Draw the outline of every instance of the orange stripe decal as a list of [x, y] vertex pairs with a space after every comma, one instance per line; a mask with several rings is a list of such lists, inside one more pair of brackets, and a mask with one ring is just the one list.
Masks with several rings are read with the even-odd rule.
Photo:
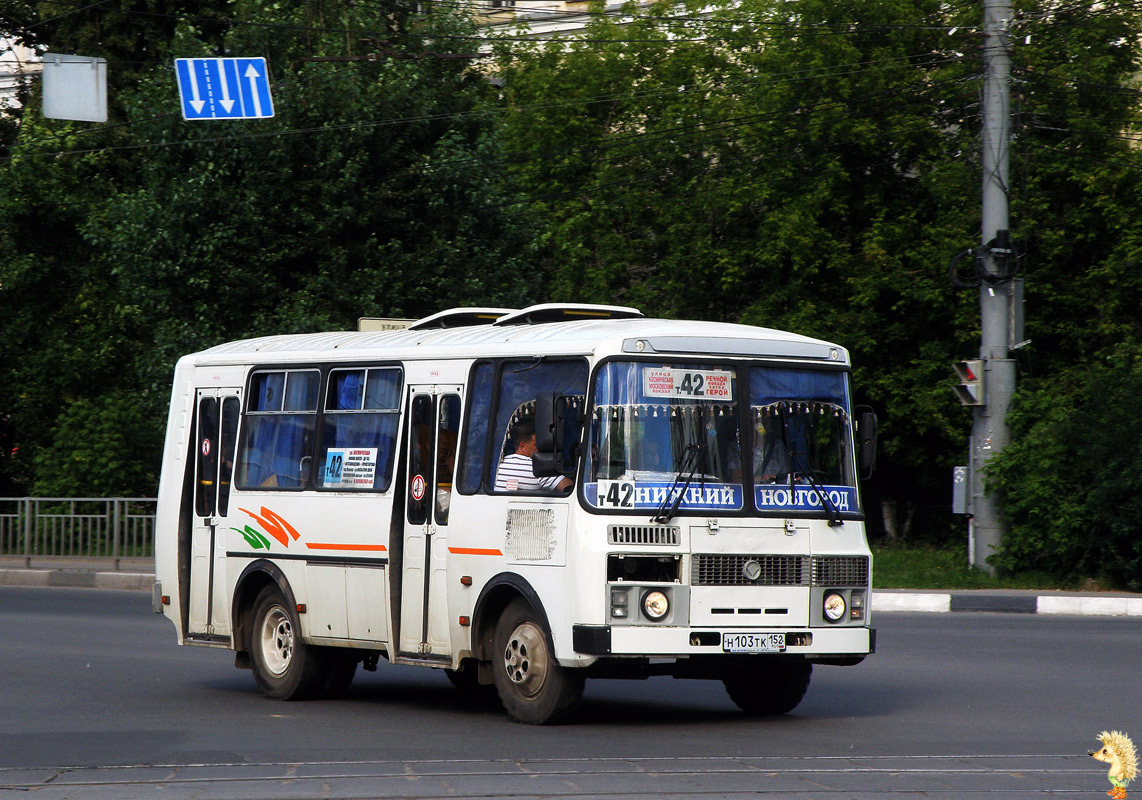
[[298, 533], [287, 521], [264, 506], [261, 509], [262, 516], [244, 508], [238, 509], [251, 517], [265, 528], [268, 534], [278, 541], [282, 546], [289, 547], [289, 537], [286, 532], [296, 540], [300, 537]]
[[386, 546], [382, 545], [347, 544], [335, 543], [310, 543], [306, 542], [306, 548], [314, 550], [358, 551], [380, 552], [388, 550]]
[[299, 539], [300, 535], [296, 529], [287, 521], [282, 517], [264, 506], [260, 510], [268, 521], [267, 524], [272, 524], [288, 532], [295, 541]]
[[480, 555], [501, 556], [504, 554], [498, 549], [472, 548], [456, 547], [448, 547], [449, 553], [461, 555]]

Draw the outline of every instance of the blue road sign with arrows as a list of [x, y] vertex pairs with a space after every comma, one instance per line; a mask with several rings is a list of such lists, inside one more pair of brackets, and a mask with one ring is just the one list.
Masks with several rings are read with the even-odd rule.
[[252, 119], [273, 117], [274, 113], [265, 58], [182, 58], [175, 61], [177, 79], [183, 115], [186, 120], [231, 119]]

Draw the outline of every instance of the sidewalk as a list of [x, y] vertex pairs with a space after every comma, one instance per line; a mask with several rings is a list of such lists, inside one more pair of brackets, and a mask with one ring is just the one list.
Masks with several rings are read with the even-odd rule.
[[12, 586], [59, 587], [140, 590], [150, 591], [154, 582], [153, 559], [61, 557], [33, 557], [29, 559], [12, 556], [0, 556], [0, 586]]
[[[1046, 590], [873, 590], [871, 605], [873, 612], [904, 612], [937, 613], [972, 612], [1142, 617], [1142, 595], [1116, 592], [1062, 592]], [[154, 582], [153, 563], [150, 559], [92, 559], [65, 557], [37, 557], [28, 561], [19, 557], [0, 556], [0, 586], [67, 587], [150, 591]]]

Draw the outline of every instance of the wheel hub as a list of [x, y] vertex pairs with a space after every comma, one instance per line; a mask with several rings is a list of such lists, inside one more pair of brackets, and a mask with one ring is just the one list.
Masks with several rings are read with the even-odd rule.
[[282, 607], [275, 607], [266, 615], [262, 627], [260, 639], [263, 661], [268, 671], [276, 675], [284, 674], [288, 668], [294, 651], [294, 637], [291, 620]]
[[516, 685], [520, 692], [530, 696], [538, 693], [542, 687], [548, 670], [548, 655], [545, 638], [541, 629], [532, 622], [524, 622], [516, 628], [508, 639], [504, 654], [504, 667], [510, 681]]

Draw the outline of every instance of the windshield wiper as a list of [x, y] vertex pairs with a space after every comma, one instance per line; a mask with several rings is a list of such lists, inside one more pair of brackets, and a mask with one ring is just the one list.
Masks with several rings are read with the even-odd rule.
[[[666, 494], [651, 521], [661, 524], [667, 523], [677, 512], [683, 497], [700, 464], [699, 455], [703, 449], [703, 445], [692, 443], [686, 446], [681, 465], [670, 488]], [[674, 492], [689, 467], [689, 471], [680, 490], [671, 502]]]
[[[817, 482], [808, 466], [801, 459], [799, 451], [792, 449], [791, 454], [794, 464], [803, 470], [802, 474], [817, 493], [828, 515], [828, 525], [833, 528], [844, 524], [840, 517], [839, 512], [827, 495], [822, 485]], [[790, 476], [791, 490], [795, 473], [791, 472]]]

